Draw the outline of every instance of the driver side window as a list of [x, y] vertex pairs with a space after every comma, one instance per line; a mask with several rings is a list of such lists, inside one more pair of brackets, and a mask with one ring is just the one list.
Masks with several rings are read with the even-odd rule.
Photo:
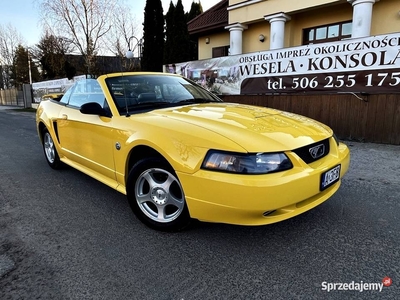
[[67, 105], [69, 101], [69, 99], [73, 91], [75, 86], [71, 86], [65, 93], [62, 98], [61, 98], [59, 102], [64, 104]]
[[91, 102], [95, 102], [99, 104], [103, 109], [108, 107], [105, 97], [104, 93], [103, 93], [99, 84], [96, 79], [85, 79], [77, 82], [75, 85], [70, 97], [69, 98], [68, 105], [73, 107], [80, 108], [84, 104]]

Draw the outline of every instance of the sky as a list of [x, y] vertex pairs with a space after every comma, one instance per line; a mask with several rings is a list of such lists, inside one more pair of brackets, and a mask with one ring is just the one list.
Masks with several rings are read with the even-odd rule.
[[[42, 29], [40, 23], [40, 16], [38, 4], [39, 0], [0, 0], [1, 5], [0, 16], [0, 23], [3, 27], [10, 23], [13, 25], [22, 36], [27, 46], [32, 46], [38, 43], [42, 34]], [[125, 0], [132, 8], [132, 15], [137, 23], [141, 27], [140, 31], [142, 30], [143, 14], [146, 0]], [[205, 11], [221, 1], [219, 0], [182, 0], [185, 12], [189, 12], [192, 2], [200, 2], [204, 11]], [[166, 0], [162, 0], [164, 15], [168, 10], [171, 0]], [[172, 1], [176, 6], [177, 0], [172, 0]]]

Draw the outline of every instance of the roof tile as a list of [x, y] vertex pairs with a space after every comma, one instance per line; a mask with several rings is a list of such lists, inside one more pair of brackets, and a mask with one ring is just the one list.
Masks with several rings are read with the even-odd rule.
[[195, 34], [204, 33], [211, 30], [218, 29], [222, 29], [228, 25], [228, 0], [222, 0], [208, 10], [204, 12], [195, 18], [188, 22], [188, 28], [189, 34]]

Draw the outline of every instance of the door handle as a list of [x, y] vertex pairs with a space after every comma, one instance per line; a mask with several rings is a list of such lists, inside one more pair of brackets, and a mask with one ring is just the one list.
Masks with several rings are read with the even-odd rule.
[[68, 119], [68, 115], [64, 114], [62, 114], [61, 117], [61, 119], [66, 120]]

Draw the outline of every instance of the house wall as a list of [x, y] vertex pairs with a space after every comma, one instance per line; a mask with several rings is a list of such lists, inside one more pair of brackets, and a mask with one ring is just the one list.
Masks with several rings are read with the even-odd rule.
[[[304, 10], [309, 10], [316, 7], [339, 4], [343, 3], [343, 0], [295, 0], [272, 0], [256, 2], [252, 1], [234, 0], [229, 0], [229, 22], [230, 24], [238, 22], [241, 23], [253, 22], [255, 21], [264, 20], [264, 16], [267, 15], [283, 12], [289, 14], [298, 12]], [[240, 6], [240, 4], [246, 4], [246, 2], [251, 3], [248, 5]], [[238, 5], [238, 8], [237, 8], [233, 5]]]
[[[343, 3], [345, 4], [338, 5], [333, 8], [331, 7], [324, 7], [316, 9], [309, 11], [303, 12], [293, 15], [291, 20], [286, 23], [286, 29], [285, 36], [288, 47], [302, 45], [303, 37], [303, 29], [314, 27], [321, 25], [336, 23], [347, 21], [351, 21], [353, 11], [352, 6], [348, 3]], [[313, 18], [310, 18], [310, 14], [312, 14]]]
[[[229, 46], [230, 42], [230, 36], [228, 31], [224, 31], [224, 32], [217, 33], [204, 36], [199, 38], [198, 41], [198, 51], [199, 59], [210, 58], [212, 57], [212, 48], [225, 46]], [[206, 38], [209, 38], [209, 44], [206, 43]]]
[[[262, 22], [254, 23], [248, 25], [248, 28], [243, 36], [243, 53], [262, 51], [269, 50], [269, 36], [270, 26], [268, 22], [264, 21]], [[259, 41], [259, 35], [262, 34], [266, 37], [263, 43]]]
[[[248, 26], [248, 29], [243, 31], [243, 53], [262, 51], [269, 50], [270, 40], [270, 23], [263, 18], [267, 15], [282, 12], [290, 16], [291, 20], [287, 21], [285, 25], [285, 32], [284, 47], [292, 47], [301, 45], [303, 38], [303, 29], [328, 24], [352, 20], [353, 14], [353, 6], [345, 0], [304, 0], [300, 1], [290, 0], [271, 0], [258, 2], [239, 0], [230, 0], [228, 9], [229, 15], [229, 25], [237, 22]], [[374, 4], [373, 11], [371, 29], [371, 35], [376, 35], [396, 32], [400, 32], [400, 0], [380, 0]], [[228, 30], [224, 30], [219, 33], [200, 37], [199, 40], [199, 59], [212, 58], [212, 47], [226, 46], [230, 44], [230, 34]], [[257, 37], [262, 33], [266, 38], [262, 44]], [[249, 5], [236, 8], [234, 5], [241, 4], [246, 4], [247, 2], [254, 3]], [[205, 37], [210, 37], [210, 44], [205, 43]]]
[[400, 8], [400, 0], [381, 0], [374, 4], [374, 8], [372, 18], [371, 31], [371, 35], [375, 35], [387, 33], [400, 32], [400, 14], [399, 16]]

